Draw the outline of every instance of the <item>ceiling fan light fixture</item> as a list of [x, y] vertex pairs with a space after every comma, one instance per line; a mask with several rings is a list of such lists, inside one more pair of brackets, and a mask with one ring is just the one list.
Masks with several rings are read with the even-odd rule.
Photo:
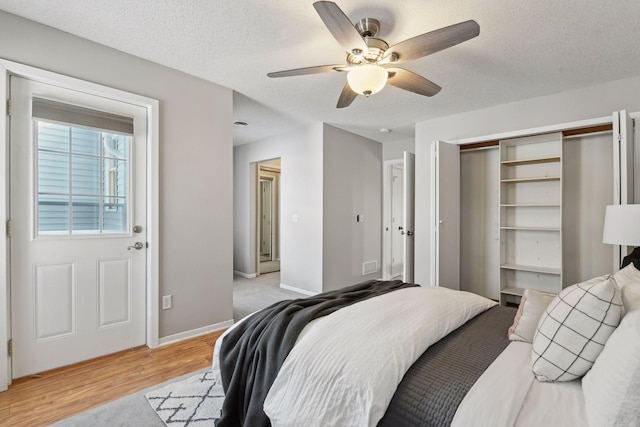
[[373, 64], [362, 64], [350, 70], [347, 75], [347, 79], [350, 87], [356, 93], [367, 96], [377, 93], [383, 89], [386, 84], [388, 78], [388, 74], [387, 70], [380, 66]]

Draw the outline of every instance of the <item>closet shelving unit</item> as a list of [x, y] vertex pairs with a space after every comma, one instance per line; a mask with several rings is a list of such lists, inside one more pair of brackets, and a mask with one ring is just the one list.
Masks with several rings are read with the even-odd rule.
[[549, 293], [558, 293], [562, 287], [562, 133], [548, 134], [500, 141], [500, 304], [518, 303], [525, 289], [529, 288]]

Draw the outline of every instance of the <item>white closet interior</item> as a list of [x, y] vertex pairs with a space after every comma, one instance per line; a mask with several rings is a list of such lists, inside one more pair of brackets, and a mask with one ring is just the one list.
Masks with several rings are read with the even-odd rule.
[[[461, 148], [459, 153], [460, 237], [459, 288], [507, 303], [518, 303], [523, 290], [530, 287], [554, 294], [569, 285], [611, 272], [620, 259], [620, 248], [602, 243], [602, 228], [606, 204], [633, 203], [633, 131], [618, 142], [618, 124], [614, 123], [618, 115], [617, 111], [611, 118], [589, 120], [577, 128], [575, 123], [527, 131], [515, 132], [492, 139], [488, 137], [456, 142]], [[432, 262], [441, 278], [446, 274], [442, 270], [449, 268], [436, 258]], [[435, 191], [434, 206], [439, 206], [440, 194], [448, 191], [441, 187]], [[434, 220], [435, 235], [443, 231]], [[457, 285], [438, 281], [439, 285], [453, 287]]]

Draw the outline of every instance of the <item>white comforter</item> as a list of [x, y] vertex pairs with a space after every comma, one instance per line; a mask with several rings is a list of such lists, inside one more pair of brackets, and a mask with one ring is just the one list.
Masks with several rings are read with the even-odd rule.
[[428, 347], [478, 314], [497, 303], [474, 294], [435, 287], [416, 287], [391, 292], [342, 309], [319, 320], [305, 330], [284, 363], [265, 401], [264, 409], [274, 427], [285, 426], [375, 426], [384, 414], [399, 383], [407, 370]]

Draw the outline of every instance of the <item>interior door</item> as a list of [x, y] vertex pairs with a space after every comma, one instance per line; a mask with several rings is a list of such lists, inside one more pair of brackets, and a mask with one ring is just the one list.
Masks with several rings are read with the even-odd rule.
[[13, 348], [12, 375], [17, 378], [145, 344], [146, 223], [146, 113], [145, 108], [11, 76], [12, 107], [10, 145], [11, 154], [10, 215], [12, 224], [11, 245], [11, 316]]
[[390, 275], [392, 279], [401, 277], [403, 273], [404, 259], [404, 222], [404, 167], [400, 164], [394, 164], [390, 166], [391, 172], [391, 271]]
[[404, 206], [403, 210], [404, 218], [403, 222], [404, 226], [403, 235], [404, 242], [403, 246], [404, 250], [403, 256], [404, 260], [403, 269], [403, 281], [409, 283], [414, 283], [414, 232], [415, 196], [415, 154], [411, 153], [405, 151], [403, 156], [404, 162], [403, 178]]
[[431, 254], [430, 265], [430, 273], [431, 285], [448, 287], [454, 289], [460, 289], [460, 153], [459, 146], [441, 141], [434, 141], [431, 146], [431, 192], [433, 196], [431, 214], [432, 233], [430, 237]]
[[[634, 143], [633, 120], [625, 110], [613, 112], [613, 122], [614, 171], [614, 204], [634, 204]], [[614, 271], [618, 270], [621, 264], [623, 258], [627, 255], [629, 248], [626, 246], [618, 246], [614, 253]]]

